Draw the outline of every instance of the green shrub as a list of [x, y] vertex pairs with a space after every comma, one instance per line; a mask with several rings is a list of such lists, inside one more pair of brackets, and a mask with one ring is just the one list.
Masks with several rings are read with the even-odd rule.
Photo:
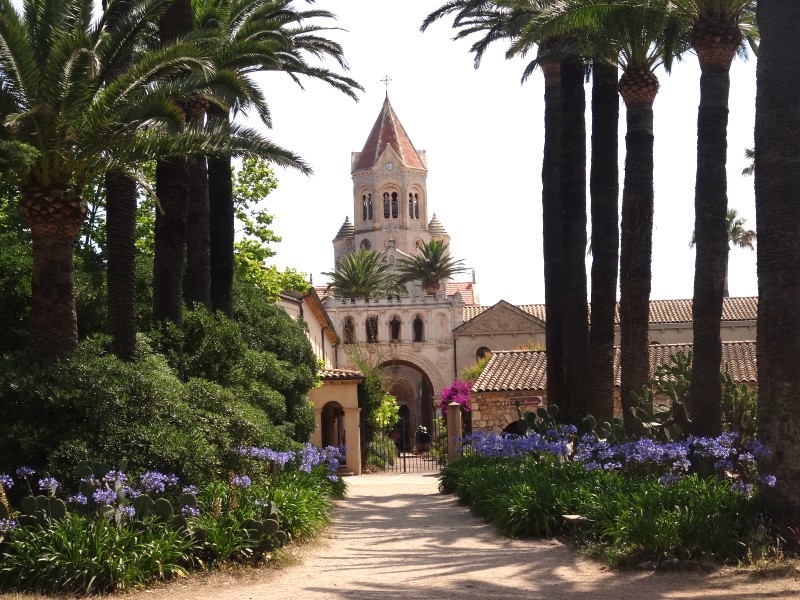
[[367, 464], [377, 469], [385, 470], [394, 465], [398, 455], [396, 443], [383, 432], [376, 432], [368, 447], [368, 451]]
[[3, 546], [3, 559], [0, 565], [0, 588], [43, 592], [49, 594], [91, 594], [104, 593], [141, 586], [153, 581], [164, 581], [186, 574], [185, 568], [190, 556], [190, 541], [175, 530], [151, 521], [144, 528], [117, 527], [105, 518], [84, 518], [73, 513], [62, 520], [49, 522], [47, 525], [16, 529]]
[[265, 500], [274, 502], [277, 507], [282, 528], [295, 540], [312, 538], [333, 521], [332, 505], [328, 498], [335, 495], [336, 487], [331, 485], [320, 473], [307, 473], [295, 469], [282, 472], [270, 485]]

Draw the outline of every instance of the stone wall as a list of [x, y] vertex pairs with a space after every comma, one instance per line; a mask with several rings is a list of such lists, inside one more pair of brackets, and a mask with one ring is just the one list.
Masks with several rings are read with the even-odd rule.
[[477, 393], [472, 396], [472, 432], [502, 433], [507, 426], [519, 420], [519, 414], [517, 409], [513, 404], [515, 400], [520, 400], [522, 412], [534, 410], [540, 406], [546, 406], [546, 394], [542, 389], [533, 391], [514, 391]]

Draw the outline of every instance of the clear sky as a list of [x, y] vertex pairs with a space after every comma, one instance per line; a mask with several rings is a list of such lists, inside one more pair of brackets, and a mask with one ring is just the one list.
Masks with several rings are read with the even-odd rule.
[[[505, 61], [503, 46], [491, 50], [476, 71], [466, 42], [453, 42], [450, 20], [436, 23], [423, 34], [418, 31], [423, 18], [444, 0], [318, 0], [314, 6], [335, 12], [342, 30], [329, 34], [344, 45], [352, 76], [366, 88], [358, 104], [322, 84], [311, 82], [302, 91], [285, 76], [271, 73], [263, 79], [275, 123], [270, 139], [300, 154], [316, 171], [311, 177], [278, 168], [279, 187], [269, 198], [268, 209], [275, 215], [274, 230], [284, 237], [274, 261], [280, 267], [292, 266], [313, 276], [314, 284], [326, 283], [320, 272], [333, 270], [332, 240], [347, 215], [353, 220], [350, 152], [360, 151], [379, 112], [386, 90], [381, 80], [387, 73], [391, 80], [387, 93], [415, 148], [428, 151], [428, 215], [435, 212], [451, 237], [451, 253], [475, 270], [482, 304], [492, 304], [501, 299], [517, 304], [543, 302], [541, 195], [541, 170], [543, 137], [543, 78], [537, 70], [525, 84], [519, 84], [526, 60]], [[652, 298], [692, 298], [695, 253], [688, 245], [692, 236], [699, 70], [696, 57], [688, 54], [669, 76], [660, 71], [661, 90], [655, 103], [655, 219]], [[728, 157], [729, 203], [755, 228], [753, 180], [739, 175], [747, 163], [742, 153], [753, 144], [755, 84], [755, 57], [746, 62], [735, 60], [732, 75]], [[732, 249], [730, 268], [730, 295], [757, 295], [755, 251]], [[624, 161], [624, 105], [621, 109], [620, 182]]]

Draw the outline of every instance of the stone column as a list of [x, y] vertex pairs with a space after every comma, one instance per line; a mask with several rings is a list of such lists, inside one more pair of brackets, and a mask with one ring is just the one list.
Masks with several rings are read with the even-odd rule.
[[[461, 406], [455, 402], [448, 403], [447, 418], [448, 452], [448, 461], [452, 461], [461, 456], [461, 451], [462, 443], [460, 440], [462, 433], [462, 423]], [[457, 442], [456, 438], [460, 439]]]
[[345, 444], [347, 448], [346, 461], [346, 465], [347, 471], [351, 472], [355, 475], [361, 475], [360, 418], [360, 413], [361, 409], [357, 407], [351, 408], [344, 408], [344, 416]]

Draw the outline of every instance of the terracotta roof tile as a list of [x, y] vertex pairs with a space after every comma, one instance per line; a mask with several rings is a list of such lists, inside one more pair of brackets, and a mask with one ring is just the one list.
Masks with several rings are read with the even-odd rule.
[[472, 392], [523, 390], [541, 390], [546, 389], [546, 354], [542, 351], [497, 351], [493, 352], [489, 361], [472, 388]]
[[[692, 299], [680, 299], [678, 300], [652, 300], [650, 304], [650, 323], [680, 323], [692, 321]], [[758, 297], [737, 297], [723, 299], [722, 321], [742, 321], [757, 320]], [[545, 304], [530, 304], [517, 306], [522, 310], [544, 321], [545, 317]], [[465, 306], [463, 310], [463, 317], [466, 322], [491, 307], [477, 306]], [[619, 323], [618, 306], [614, 322]]]
[[461, 295], [465, 305], [474, 305], [474, 290], [472, 282], [454, 282], [450, 281], [446, 283], [446, 293], [447, 297], [453, 297], [458, 291]]
[[349, 380], [362, 379], [364, 378], [364, 374], [357, 370], [335, 369], [321, 369], [319, 373], [320, 378], [324, 380]]
[[[546, 390], [546, 354], [544, 350], [495, 351], [473, 387], [472, 392], [512, 391], [521, 390]], [[757, 379], [755, 342], [751, 341], [722, 342], [722, 366], [728, 368], [734, 381], [755, 384]], [[688, 353], [692, 348], [692, 344], [649, 345], [651, 376], [658, 365], [667, 363], [679, 352]], [[620, 387], [620, 349], [616, 346], [614, 362], [615, 385]]]
[[377, 162], [387, 145], [392, 147], [405, 166], [418, 169], [426, 169], [424, 164], [396, 115], [387, 96], [385, 100], [380, 113], [362, 150], [359, 154], [352, 172], [371, 169]]

